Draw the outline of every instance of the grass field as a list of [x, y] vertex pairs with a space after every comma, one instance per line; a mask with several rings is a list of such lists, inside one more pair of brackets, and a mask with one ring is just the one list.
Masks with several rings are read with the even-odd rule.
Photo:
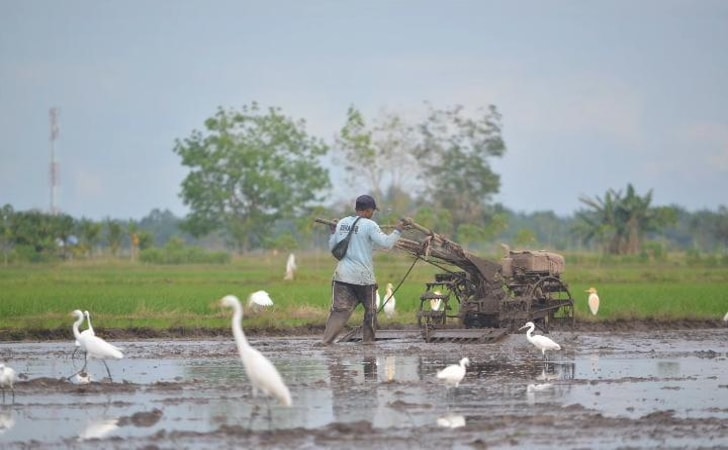
[[[271, 331], [295, 328], [322, 327], [325, 323], [330, 302], [330, 281], [335, 261], [326, 253], [299, 256], [297, 278], [293, 281], [283, 281], [286, 255], [262, 255], [235, 259], [233, 263], [221, 265], [150, 265], [124, 261], [67, 262], [56, 264], [0, 267], [0, 330], [13, 331], [15, 336], [42, 330], [70, 334], [71, 321], [70, 312], [75, 309], [90, 310], [96, 330], [115, 329], [139, 329], [189, 331], [204, 329], [226, 331], [229, 327], [229, 311], [222, 311], [215, 302], [225, 294], [236, 294], [244, 303], [251, 292], [262, 289], [270, 293], [276, 305], [264, 311], [246, 311], [245, 328], [249, 331], [264, 330]], [[577, 321], [598, 321], [645, 319], [672, 320], [712, 320], [722, 318], [728, 308], [728, 268], [688, 267], [678, 261], [648, 264], [611, 262], [606, 265], [597, 258], [574, 258], [579, 262], [571, 263], [567, 254], [567, 267], [563, 278], [576, 302]], [[419, 261], [396, 294], [397, 317], [390, 320], [380, 314], [380, 322], [383, 326], [416, 323], [416, 312], [426, 283], [439, 271], [433, 265]], [[377, 275], [382, 295], [386, 283], [391, 282], [397, 287], [413, 261], [404, 255], [381, 254], [376, 257]], [[593, 317], [587, 310], [585, 290], [593, 285], [598, 288], [601, 301], [599, 316]], [[355, 325], [362, 320], [360, 307], [350, 322]]]

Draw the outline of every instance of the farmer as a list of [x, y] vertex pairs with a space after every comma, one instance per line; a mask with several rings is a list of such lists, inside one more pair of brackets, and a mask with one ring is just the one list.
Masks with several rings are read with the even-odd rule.
[[383, 232], [377, 223], [371, 220], [377, 208], [374, 198], [368, 195], [361, 195], [356, 199], [355, 208], [356, 215], [343, 218], [334, 225], [330, 226], [331, 234], [329, 241], [330, 251], [340, 241], [346, 237], [354, 223], [358, 219], [350, 240], [346, 254], [337, 264], [332, 283], [332, 305], [322, 340], [323, 344], [328, 345], [332, 343], [345, 326], [356, 306], [361, 302], [365, 311], [363, 323], [363, 343], [374, 343], [377, 320], [377, 312], [375, 302], [375, 295], [377, 288], [372, 253], [375, 248], [392, 248], [399, 239], [401, 232], [407, 225], [401, 221], [389, 236]]

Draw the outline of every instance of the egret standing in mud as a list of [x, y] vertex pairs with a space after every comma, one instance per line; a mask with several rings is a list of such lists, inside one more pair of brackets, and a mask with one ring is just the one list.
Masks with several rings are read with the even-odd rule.
[[598, 311], [600, 300], [596, 288], [590, 286], [590, 289], [586, 291], [590, 294], [588, 297], [588, 305], [592, 314], [596, 315]]
[[14, 383], [16, 380], [16, 374], [15, 370], [10, 367], [5, 365], [4, 363], [0, 363], [0, 389], [2, 392], [3, 402], [5, 402], [5, 392], [6, 388], [9, 388], [12, 394], [12, 399], [14, 403], [15, 398], [14, 389]]
[[532, 333], [535, 329], [535, 324], [532, 322], [528, 322], [522, 327], [518, 329], [521, 330], [525, 328], [529, 328], [526, 333], [527, 340], [537, 348], [542, 351], [542, 353], [544, 360], [547, 360], [546, 351], [560, 350], [561, 349], [560, 345], [555, 342], [551, 339], [545, 336], [541, 335], [532, 335]]
[[383, 299], [384, 303], [384, 307], [383, 308], [387, 318], [393, 318], [395, 313], [396, 300], [393, 294], [393, 287], [392, 283], [387, 283], [386, 287], [386, 291]]
[[296, 263], [295, 256], [292, 252], [288, 257], [286, 265], [286, 272], [284, 278], [287, 282], [295, 279], [295, 273], [297, 269], [297, 265]]
[[88, 360], [88, 358], [101, 360], [106, 368], [110, 380], [112, 379], [109, 368], [105, 360], [110, 359], [121, 360], [124, 356], [121, 349], [107, 342], [103, 339], [89, 333], [83, 333], [79, 332], [79, 328], [85, 317], [84, 313], [79, 310], [74, 310], [72, 314], [76, 319], [73, 325], [73, 330], [74, 336], [80, 347], [86, 354], [83, 368], [77, 374], [85, 372]]
[[[439, 311], [442, 303], [442, 299], [440, 298], [432, 298], [430, 301], [430, 307], [432, 311]], [[436, 290], [432, 292], [434, 295], [439, 296], [442, 294], [439, 290]]]
[[220, 304], [224, 307], [233, 308], [232, 330], [244, 369], [253, 388], [253, 396], [257, 396], [257, 390], [261, 390], [266, 394], [275, 397], [283, 406], [290, 407], [292, 403], [290, 392], [275, 366], [262, 354], [248, 343], [242, 328], [243, 309], [238, 298], [233, 295], [227, 295], [221, 299]]

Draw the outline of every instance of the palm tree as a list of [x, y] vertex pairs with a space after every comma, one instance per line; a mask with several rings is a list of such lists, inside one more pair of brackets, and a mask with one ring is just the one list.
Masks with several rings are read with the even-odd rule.
[[80, 223], [80, 231], [83, 249], [85, 249], [89, 258], [93, 257], [94, 248], [98, 246], [101, 242], [102, 224], [94, 222], [88, 219], [82, 219]]
[[628, 184], [625, 197], [621, 191], [608, 190], [603, 201], [598, 196], [594, 199], [582, 197], [578, 200], [592, 208], [592, 211], [577, 211], [577, 217], [580, 221], [577, 231], [581, 233], [586, 242], [595, 239], [600, 240], [604, 247], [604, 251], [611, 254], [636, 254], [640, 253], [645, 234], [658, 231], [667, 225], [675, 222], [677, 216], [673, 207], [651, 207], [652, 197], [652, 189], [643, 197], [637, 195], [633, 185]]
[[620, 194], [609, 189], [603, 200], [597, 196], [594, 200], [585, 196], [578, 199], [583, 203], [592, 208], [592, 211], [584, 210], [577, 211], [576, 215], [577, 219], [575, 230], [582, 238], [586, 242], [597, 241], [601, 244], [603, 253], [618, 253], [619, 247], [619, 237], [620, 233], [617, 221], [616, 212]]

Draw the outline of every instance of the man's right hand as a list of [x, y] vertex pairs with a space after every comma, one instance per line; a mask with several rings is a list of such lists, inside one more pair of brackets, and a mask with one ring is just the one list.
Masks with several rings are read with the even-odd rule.
[[396, 229], [401, 232], [401, 231], [406, 230], [412, 228], [412, 224], [410, 219], [402, 218], [401, 218], [399, 223], [397, 224]]

